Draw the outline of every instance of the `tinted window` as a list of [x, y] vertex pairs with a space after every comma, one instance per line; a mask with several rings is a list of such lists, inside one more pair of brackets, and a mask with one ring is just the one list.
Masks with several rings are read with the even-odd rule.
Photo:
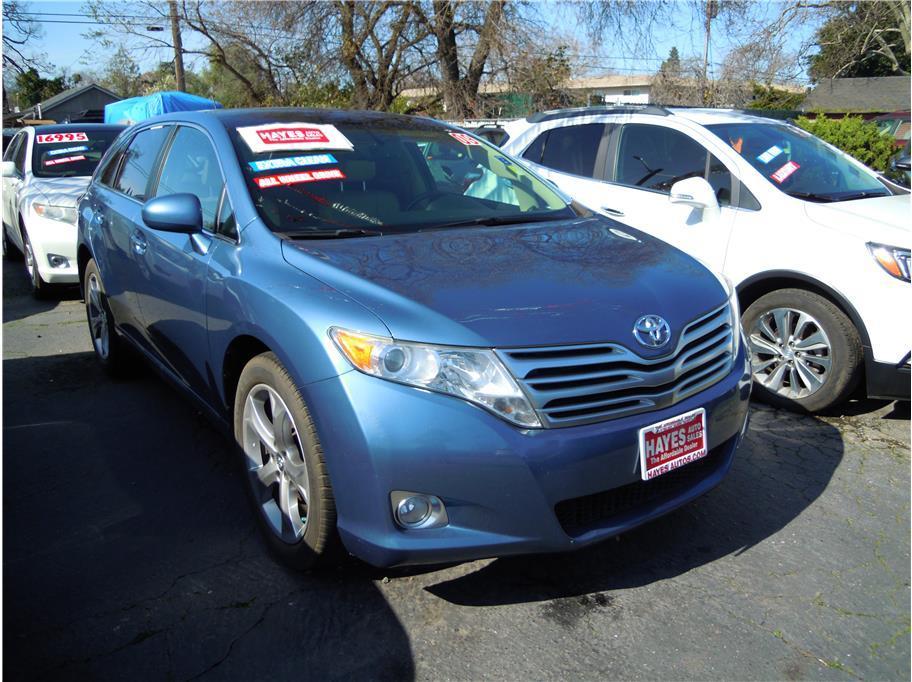
[[235, 215], [229, 198], [225, 193], [220, 207], [216, 230], [220, 234], [236, 240], [238, 236]]
[[27, 151], [28, 149], [28, 139], [27, 135], [23, 134], [22, 140], [18, 148], [15, 153], [14, 162], [17, 171], [20, 175], [24, 175]]
[[224, 183], [216, 154], [207, 136], [197, 129], [182, 126], [179, 127], [162, 168], [156, 195], [161, 196], [178, 193], [188, 193], [196, 195], [200, 201], [203, 217], [203, 227], [210, 231], [215, 231], [216, 215]]
[[605, 124], [583, 124], [552, 129], [549, 132], [541, 163], [545, 166], [558, 171], [591, 178], [594, 174], [595, 162], [599, 147], [605, 128]]
[[37, 128], [31, 165], [34, 176], [47, 178], [77, 176], [91, 176], [106, 151], [120, 133], [119, 129], [110, 130], [85, 128], [73, 125], [71, 130], [63, 132], [49, 132]]
[[675, 182], [692, 177], [705, 177], [707, 152], [701, 145], [684, 134], [665, 127], [640, 124], [627, 124], [622, 130], [617, 160], [616, 182], [627, 185], [668, 193]]
[[18, 149], [18, 146], [25, 137], [25, 133], [18, 133], [11, 141], [9, 145], [7, 146], [3, 156], [3, 161], [9, 161], [13, 159]]
[[535, 163], [541, 163], [542, 155], [544, 148], [546, 139], [549, 131], [546, 131], [538, 136], [522, 155], [525, 158]]
[[172, 128], [164, 126], [141, 131], [134, 137], [125, 153], [119, 176], [114, 185], [115, 189], [127, 195], [145, 201], [150, 176], [162, 146]]
[[715, 193], [720, 206], [730, 206], [732, 194], [732, 178], [731, 174], [721, 161], [713, 155], [709, 155], [709, 160], [708, 175], [706, 178], [713, 189]]
[[99, 180], [103, 185], [111, 187], [113, 186], [114, 177], [118, 169], [120, 160], [123, 156], [125, 148], [122, 146], [117, 149], [105, 163], [105, 165], [101, 170]]

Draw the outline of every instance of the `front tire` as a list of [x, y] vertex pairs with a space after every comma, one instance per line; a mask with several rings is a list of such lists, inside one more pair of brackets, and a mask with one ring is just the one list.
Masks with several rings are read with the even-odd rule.
[[863, 357], [859, 335], [850, 319], [831, 301], [815, 293], [800, 289], [781, 289], [764, 295], [749, 306], [742, 315], [742, 323], [747, 337], [755, 386], [755, 396], [772, 405], [800, 412], [819, 412], [845, 401], [860, 382]]
[[23, 254], [25, 266], [26, 274], [30, 282], [32, 295], [39, 300], [47, 298], [49, 295], [51, 286], [43, 280], [38, 269], [34, 250], [27, 231], [22, 230], [22, 238], [24, 249]]
[[258, 523], [271, 550], [286, 564], [301, 570], [313, 567], [328, 555], [335, 538], [336, 513], [334, 500], [321, 445], [308, 409], [288, 373], [271, 352], [253, 358], [242, 371], [237, 387], [234, 409], [234, 430], [248, 484], [248, 491]]

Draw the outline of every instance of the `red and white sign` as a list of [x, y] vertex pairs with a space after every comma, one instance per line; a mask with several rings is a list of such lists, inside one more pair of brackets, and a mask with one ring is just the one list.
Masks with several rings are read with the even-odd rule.
[[78, 155], [74, 156], [65, 157], [57, 158], [51, 158], [44, 161], [44, 166], [51, 166], [85, 160], [87, 158], [83, 155]]
[[639, 433], [639, 449], [641, 476], [642, 480], [650, 480], [706, 456], [708, 452], [705, 422], [705, 408], [699, 408], [679, 416], [671, 418], [641, 429]]
[[35, 140], [37, 144], [68, 142], [76, 142], [89, 141], [85, 132], [73, 132], [71, 133], [36, 134]]
[[449, 132], [449, 135], [464, 145], [469, 146], [480, 146], [480, 142], [466, 133], [453, 132]]
[[315, 149], [352, 150], [354, 145], [333, 125], [314, 124], [299, 122], [294, 123], [281, 123], [237, 128], [238, 132], [251, 150], [258, 153], [287, 150], [311, 150]]
[[346, 177], [340, 169], [336, 168], [331, 169], [307, 171], [301, 171], [289, 173], [261, 176], [253, 178], [254, 181], [259, 188], [265, 188], [328, 180], [344, 180]]
[[801, 167], [799, 164], [793, 161], [789, 161], [781, 167], [770, 176], [776, 183], [781, 183], [785, 180]]

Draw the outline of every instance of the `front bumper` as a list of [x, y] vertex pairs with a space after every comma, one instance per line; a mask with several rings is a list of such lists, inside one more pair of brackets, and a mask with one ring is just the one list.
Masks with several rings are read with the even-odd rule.
[[[302, 388], [305, 400], [311, 405], [333, 486], [342, 541], [352, 554], [376, 566], [452, 562], [512, 554], [567, 551], [606, 539], [662, 515], [708, 491], [723, 480], [746, 428], [751, 380], [743, 346], [733, 369], [724, 380], [668, 409], [587, 425], [556, 429], [522, 430], [460, 399], [387, 382], [355, 371]], [[710, 452], [698, 475], [677, 486], [664, 486], [666, 494], [648, 495], [644, 502], [603, 518], [587, 516], [587, 525], [569, 527], [567, 506], [588, 505], [606, 491], [624, 486], [652, 486], [666, 476], [644, 483], [640, 481], [637, 439], [639, 428], [701, 406], [705, 408]], [[391, 514], [390, 491], [405, 490], [439, 496], [446, 506], [450, 524], [440, 528], [404, 530], [396, 525]], [[562, 504], [562, 524], [555, 507]], [[676, 470], [683, 472], [700, 461]]]
[[[77, 230], [76, 225], [42, 218], [31, 212], [26, 226], [31, 242], [37, 267], [42, 279], [49, 284], [66, 284], [77, 283], [79, 278], [76, 254], [76, 246]], [[68, 263], [65, 267], [52, 267], [48, 260], [48, 254], [54, 254], [66, 258]]]

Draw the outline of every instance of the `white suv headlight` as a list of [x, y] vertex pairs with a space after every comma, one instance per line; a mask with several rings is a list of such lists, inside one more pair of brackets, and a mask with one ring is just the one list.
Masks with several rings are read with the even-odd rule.
[[341, 352], [355, 368], [367, 374], [388, 380], [455, 396], [474, 403], [519, 426], [541, 429], [541, 423], [536, 413], [516, 382], [492, 351], [488, 349], [461, 348], [396, 341], [392, 339], [364, 334], [333, 327], [328, 332]]
[[64, 207], [51, 205], [38, 202], [33, 202], [32, 207], [36, 215], [51, 220], [73, 224], [77, 222], [77, 212], [75, 207]]
[[871, 255], [877, 262], [887, 273], [896, 278], [906, 282], [910, 282], [910, 249], [869, 242], [867, 247]]

